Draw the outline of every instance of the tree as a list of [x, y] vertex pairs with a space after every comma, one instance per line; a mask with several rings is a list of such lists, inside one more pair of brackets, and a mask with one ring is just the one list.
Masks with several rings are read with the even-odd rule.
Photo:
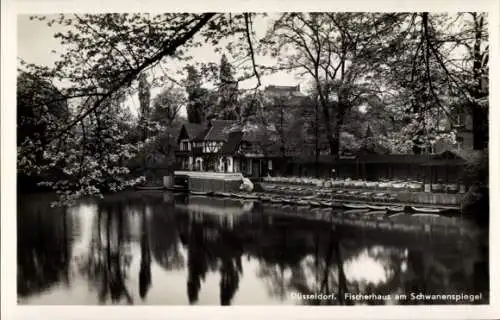
[[151, 120], [159, 122], [162, 126], [167, 128], [171, 126], [174, 120], [179, 116], [179, 112], [182, 107], [186, 105], [186, 99], [183, 91], [177, 87], [171, 86], [166, 87], [154, 98], [153, 103], [153, 108], [151, 118]]
[[488, 71], [488, 57], [486, 24], [485, 15], [474, 13], [461, 13], [454, 15], [423, 13], [401, 14], [402, 22], [399, 27], [400, 32], [390, 36], [375, 54], [385, 58], [383, 70], [380, 74], [385, 84], [397, 95], [391, 98], [394, 108], [395, 117], [403, 118], [406, 124], [402, 133], [408, 139], [413, 140], [413, 152], [420, 153], [428, 150], [434, 141], [443, 134], [448, 135], [450, 131], [445, 132], [440, 123], [444, 119], [453, 126], [463, 109], [468, 113], [472, 113], [477, 122], [474, 131], [475, 149], [480, 149], [486, 140], [484, 131], [487, 126], [487, 116], [488, 102], [486, 98], [488, 89], [484, 84]]
[[[46, 148], [35, 148], [35, 142], [38, 141], [42, 144], [47, 143], [47, 137], [55, 133], [62, 124], [69, 118], [70, 114], [67, 101], [58, 89], [47, 80], [21, 71], [17, 78], [17, 117], [18, 175], [20, 179], [19, 186], [23, 188], [31, 188], [43, 178], [47, 178], [47, 173], [39, 168], [48, 166], [49, 162], [45, 157]], [[60, 174], [55, 166], [51, 174]]]
[[151, 86], [147, 79], [147, 76], [143, 73], [139, 75], [138, 80], [139, 85], [138, 92], [139, 101], [140, 107], [140, 116], [142, 119], [149, 118], [150, 112], [150, 107], [151, 101], [150, 103], [151, 96], [150, 89], [151, 91]]
[[186, 67], [187, 73], [186, 86], [186, 90], [188, 97], [187, 111], [188, 121], [192, 123], [203, 123], [206, 119], [207, 106], [206, 104], [209, 93], [207, 89], [201, 87], [201, 77], [199, 73], [195, 67], [190, 65]]
[[140, 109], [139, 122], [142, 129], [142, 135], [143, 139], [146, 139], [148, 135], [148, 131], [146, 122], [150, 117], [150, 106], [151, 92], [150, 94], [151, 86], [149, 82], [148, 82], [146, 74], [141, 73], [138, 78], [138, 94]]
[[233, 73], [233, 66], [229, 63], [225, 54], [223, 54], [221, 58], [219, 75], [218, 94], [218, 105], [217, 109], [212, 116], [216, 117], [220, 117], [226, 120], [237, 120], [240, 116], [240, 109], [238, 105], [238, 82], [236, 82]]
[[[134, 90], [132, 84], [140, 74], [162, 62], [167, 57], [185, 61], [188, 57], [185, 50], [207, 41], [216, 46], [221, 39], [247, 32], [244, 27], [247, 21], [244, 14], [233, 15], [222, 13], [185, 14], [174, 13], [157, 15], [141, 14], [132, 14], [62, 15], [46, 22], [50, 26], [58, 23], [66, 30], [53, 35], [60, 41], [64, 48], [54, 68], [42, 67], [22, 62], [22, 68], [31, 74], [57, 81], [64, 80], [68, 85], [60, 92], [66, 99], [71, 100], [73, 112], [67, 121], [42, 139], [32, 139], [28, 148], [23, 146], [28, 154], [40, 149], [50, 149], [51, 163], [71, 175], [71, 183], [67, 186], [62, 183], [48, 183], [72, 198], [88, 194], [99, 194], [105, 191], [120, 190], [128, 186], [130, 181], [122, 178], [115, 179], [126, 172], [121, 165], [125, 160], [121, 155], [130, 156], [131, 146], [116, 129], [123, 123], [119, 106], [123, 97], [132, 94]], [[83, 183], [78, 182], [80, 168], [90, 169], [89, 164], [94, 168], [91, 179], [85, 177]], [[67, 156], [67, 160], [55, 165], [55, 159], [63, 160], [63, 155]], [[103, 153], [109, 147], [118, 154]], [[110, 185], [101, 180], [111, 178], [114, 182]], [[47, 20], [46, 16], [32, 17], [41, 20]], [[35, 171], [47, 168], [34, 167]], [[93, 145], [87, 143], [91, 136]], [[87, 150], [99, 150], [93, 154]]]
[[[362, 82], [364, 76], [375, 67], [362, 62], [367, 58], [366, 52], [371, 46], [374, 39], [382, 36], [389, 31], [396, 18], [388, 14], [336, 13], [285, 13], [274, 24], [263, 43], [265, 48], [272, 51], [273, 55], [280, 56], [278, 69], [301, 70], [313, 79], [315, 94], [317, 95], [325, 125], [326, 133], [331, 154], [334, 158], [338, 156], [340, 148], [339, 142], [341, 128], [345, 114], [352, 106], [358, 104], [364, 93], [369, 92], [366, 82]], [[281, 58], [280, 54], [291, 51], [293, 54], [287, 54], [287, 58]]]
[[169, 168], [173, 167], [175, 156], [173, 152], [177, 144], [175, 140], [176, 135], [182, 124], [179, 118], [179, 112], [182, 107], [186, 105], [186, 100], [185, 95], [182, 89], [171, 85], [164, 88], [153, 100], [153, 108], [151, 118], [151, 122], [157, 125], [155, 133], [146, 148], [146, 153], [150, 155], [161, 155], [164, 162]]
[[[398, 135], [413, 140], [414, 152], [424, 152], [442, 132], [438, 123], [443, 117], [453, 120], [458, 106], [467, 106], [473, 113], [476, 148], [480, 147], [487, 131], [487, 89], [488, 56], [485, 15], [476, 13], [449, 16], [424, 13], [285, 13], [276, 20], [261, 47], [278, 56], [278, 69], [301, 70], [313, 80], [330, 152], [334, 158], [339, 155], [341, 135], [347, 114], [375, 94], [396, 120], [404, 123], [402, 130], [386, 133], [389, 141]], [[203, 122], [210, 111], [201, 107], [213, 105], [212, 100], [218, 95], [224, 107], [235, 106], [238, 84], [243, 79], [256, 76], [258, 88], [260, 80], [254, 57], [252, 18], [256, 15], [251, 13], [233, 14], [220, 13], [184, 14], [173, 13], [157, 15], [137, 14], [62, 15], [47, 22], [67, 27], [66, 31], [55, 34], [65, 48], [53, 69], [23, 63], [22, 68], [37, 77], [56, 82], [63, 80], [70, 85], [58, 90], [73, 110], [68, 118], [40, 137], [32, 137], [22, 146], [24, 155], [46, 150], [52, 164], [76, 175], [71, 181], [88, 169], [86, 161], [94, 164], [102, 176], [116, 175], [99, 171], [123, 165], [115, 162], [117, 157], [100, 156], [101, 151], [111, 146], [113, 152], [131, 152], [134, 147], [115, 130], [110, 133], [104, 125], [118, 128], [129, 126], [120, 106], [124, 98], [134, 94], [137, 87], [132, 85], [139, 76], [169, 58], [183, 62], [189, 59], [188, 49], [209, 43], [220, 48], [221, 40], [231, 39], [226, 52], [249, 63], [252, 70], [236, 80], [227, 58], [221, 59], [217, 95], [201, 88], [201, 77], [188, 69], [188, 116], [190, 121]], [[71, 184], [82, 194], [93, 194], [109, 189], [99, 177], [97, 181]], [[38, 171], [49, 169], [35, 164], [33, 170]], [[105, 140], [111, 134], [112, 146]], [[60, 155], [68, 152], [68, 161]], [[119, 189], [128, 184], [121, 180]], [[232, 118], [235, 112], [221, 117]], [[467, 53], [457, 58], [460, 50]], [[93, 154], [88, 150], [101, 150]]]

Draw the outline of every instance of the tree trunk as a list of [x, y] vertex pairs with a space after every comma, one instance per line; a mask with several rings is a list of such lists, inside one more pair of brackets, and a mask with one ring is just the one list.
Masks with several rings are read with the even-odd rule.
[[325, 123], [326, 133], [331, 155], [334, 162], [338, 157], [338, 142], [333, 135], [333, 130], [331, 124], [330, 111], [329, 113], [328, 106], [329, 104], [327, 100], [322, 91], [319, 78], [316, 78], [316, 85], [319, 96]]
[[340, 153], [340, 145], [341, 127], [343, 123], [345, 112], [346, 112], [348, 103], [342, 98], [340, 98], [336, 109], [335, 130], [335, 151], [338, 156]]
[[284, 109], [283, 103], [280, 102], [279, 106], [280, 112], [280, 132], [281, 144], [281, 148], [280, 148], [282, 156], [285, 157], [286, 155], [286, 151], [285, 142], [286, 144], [285, 138], [284, 119], [284, 112], [283, 107]]
[[315, 109], [315, 172], [316, 178], [319, 178], [319, 167], [318, 169], [319, 163], [319, 152], [320, 154], [319, 145], [319, 108], [317, 99], [316, 98]]
[[[474, 86], [471, 93], [474, 99], [481, 99], [486, 96], [483, 89], [482, 76], [482, 63], [481, 44], [482, 42], [481, 35], [484, 24], [484, 19], [482, 16], [478, 17], [478, 14], [473, 14], [475, 30], [475, 41], [473, 49], [473, 60], [474, 58], [473, 66]], [[484, 108], [478, 103], [474, 101], [471, 106], [472, 110], [473, 140], [473, 150], [483, 150], [488, 144], [488, 108]]]

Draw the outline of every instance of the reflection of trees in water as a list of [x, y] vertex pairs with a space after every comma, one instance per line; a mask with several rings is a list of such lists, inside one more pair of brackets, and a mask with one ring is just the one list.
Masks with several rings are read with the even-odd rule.
[[[458, 294], [462, 293], [475, 294], [482, 292], [485, 298], [488, 294], [488, 273], [482, 274], [486, 277], [477, 282], [477, 267], [478, 265], [487, 266], [488, 256], [480, 256], [480, 254], [475, 248], [458, 248], [458, 246], [453, 248], [446, 248], [446, 250], [416, 249], [409, 249], [406, 261], [407, 269], [403, 274], [399, 286], [403, 292], [408, 292], [433, 294], [440, 294], [444, 291], [448, 294]], [[427, 301], [423, 300], [417, 301], [410, 301], [401, 301], [402, 304], [413, 304], [417, 303], [424, 304], [454, 304], [454, 301], [446, 300]], [[482, 303], [488, 302], [485, 299]]]
[[151, 285], [151, 259], [150, 244], [148, 228], [148, 224], [146, 216], [146, 206], [144, 205], [141, 212], [141, 227], [140, 246], [141, 256], [139, 276], [139, 292], [141, 299], [145, 299], [147, 292]]
[[182, 221], [188, 224], [188, 228], [181, 227], [181, 240], [187, 247], [188, 270], [187, 289], [188, 297], [190, 304], [196, 303], [199, 297], [199, 293], [203, 282], [208, 272], [213, 272], [218, 270], [220, 275], [220, 305], [229, 305], [238, 289], [240, 277], [243, 272], [241, 258], [243, 251], [238, 235], [232, 231], [230, 223], [224, 219], [220, 219], [213, 217], [203, 217], [193, 212], [190, 219]]
[[[375, 293], [380, 294], [418, 292], [483, 292], [483, 296], [487, 295], [489, 274], [487, 236], [480, 255], [476, 239], [424, 239], [419, 242], [380, 232], [369, 236], [366, 231], [338, 227], [334, 231], [329, 224], [308, 224], [300, 220], [291, 221], [276, 217], [271, 225], [262, 215], [219, 216], [198, 212], [193, 215], [175, 210], [174, 204], [155, 199], [129, 199], [100, 203], [93, 229], [94, 235], [82, 271], [89, 279], [92, 286], [98, 290], [100, 302], [133, 302], [125, 282], [130, 269], [131, 255], [128, 239], [131, 235], [128, 209], [139, 212], [140, 240], [139, 296], [144, 299], [152, 284], [151, 271], [152, 258], [167, 271], [187, 267], [187, 292], [190, 303], [196, 303], [206, 275], [211, 272], [219, 274], [220, 304], [232, 304], [239, 287], [242, 274], [241, 256], [244, 252], [260, 261], [258, 275], [267, 285], [271, 296], [286, 300], [290, 292], [311, 293]], [[64, 210], [45, 207], [38, 202], [28, 208], [24, 200], [19, 206], [18, 225], [18, 294], [23, 296], [42, 291], [61, 281], [68, 281], [69, 260], [71, 256], [68, 235], [74, 224]], [[354, 279], [346, 278], [344, 265], [357, 263], [361, 252], [385, 268], [386, 276], [381, 283], [372, 283], [362, 277]], [[302, 301], [303, 303], [318, 304], [332, 303], [347, 304], [351, 301], [333, 300]], [[149, 219], [145, 213], [145, 203], [152, 211]], [[399, 302], [415, 305], [416, 301]], [[186, 249], [186, 260], [182, 244]]]
[[[290, 292], [337, 294], [337, 300], [308, 300], [301, 303], [318, 304], [349, 304], [416, 303], [416, 301], [404, 300], [390, 302], [382, 300], [356, 301], [345, 299], [344, 293], [362, 293], [383, 295], [415, 292], [434, 293], [453, 293], [470, 292], [476, 288], [486, 294], [488, 280], [487, 255], [487, 244], [482, 256], [478, 256], [477, 239], [460, 236], [436, 235], [391, 234], [384, 231], [367, 231], [363, 229], [339, 226], [332, 230], [327, 224], [308, 225], [301, 222], [294, 222], [284, 219], [274, 219], [274, 224], [266, 224], [264, 220], [254, 221], [243, 216], [229, 226], [222, 220], [214, 223], [209, 219], [199, 219], [196, 225], [191, 227], [192, 232], [201, 235], [199, 240], [197, 249], [191, 246], [190, 270], [200, 269], [199, 274], [205, 274], [208, 269], [202, 267], [207, 259], [200, 258], [199, 264], [193, 257], [195, 250], [203, 250], [204, 254], [198, 254], [197, 258], [212, 254], [212, 260], [221, 259], [220, 252], [226, 243], [234, 243], [233, 237], [241, 240], [242, 251], [256, 257], [260, 263], [258, 276], [266, 281], [271, 296], [285, 300]], [[222, 262], [220, 270], [225, 276], [220, 286], [229, 293], [234, 289], [227, 283], [240, 281], [229, 262]], [[359, 274], [346, 276], [346, 267], [367, 262], [367, 269]], [[370, 263], [378, 265], [382, 268], [381, 279], [370, 279]], [[191, 272], [188, 284], [199, 291], [200, 281], [192, 281], [193, 277]], [[216, 252], [212, 243], [218, 243]], [[217, 234], [215, 238], [208, 235]], [[478, 286], [475, 281], [483, 284]]]
[[[401, 281], [404, 276], [403, 267], [406, 263], [407, 256], [406, 254], [407, 250], [404, 248], [391, 247], [385, 246], [372, 246], [365, 249], [362, 253], [367, 253], [367, 257], [371, 258], [376, 263], [383, 267], [385, 279], [381, 279], [376, 283], [367, 280], [363, 278], [349, 281], [349, 292], [355, 293], [380, 295], [384, 296], [390, 294], [401, 294], [405, 293], [401, 287]], [[388, 301], [380, 299], [374, 299], [362, 302], [370, 305], [379, 305], [388, 303]], [[358, 257], [353, 257], [354, 264]], [[369, 273], [370, 269], [366, 271]]]
[[[260, 242], [255, 244], [254, 252], [259, 257], [260, 265], [258, 276], [267, 279], [269, 292], [272, 296], [279, 297], [282, 301], [286, 299], [287, 292], [295, 286], [305, 289], [307, 287], [306, 278], [302, 276], [305, 273], [301, 269], [300, 263], [307, 254], [311, 243], [310, 234], [306, 233], [301, 229], [296, 229], [291, 226], [285, 225], [279, 225], [270, 227], [270, 230], [265, 230], [262, 235], [258, 238]], [[291, 277], [286, 276], [291, 272]]]
[[150, 223], [151, 243], [151, 248], [155, 261], [166, 270], [180, 269], [184, 267], [185, 263], [184, 257], [180, 251], [179, 240], [179, 234], [181, 231], [173, 213], [173, 205], [159, 205], [151, 206], [151, 219]]
[[[303, 259], [294, 266], [289, 285], [289, 290], [305, 294], [323, 294], [328, 295], [333, 293], [337, 293], [337, 300], [329, 299], [303, 300], [302, 303], [315, 305], [324, 304], [349, 304], [349, 301], [344, 301], [344, 293], [348, 292], [347, 283], [344, 267], [345, 256], [351, 256], [357, 252], [360, 248], [343, 248], [340, 235], [333, 230], [321, 232], [317, 229], [315, 233], [313, 230], [308, 238], [310, 243], [308, 252], [305, 254]], [[310, 280], [305, 276], [306, 274], [313, 275]], [[305, 258], [311, 256], [313, 253], [313, 259]]]
[[111, 303], [119, 303], [124, 299], [129, 304], [133, 304], [133, 299], [126, 286], [125, 279], [130, 268], [131, 258], [130, 248], [126, 240], [126, 236], [130, 233], [128, 221], [125, 216], [124, 208], [122, 204], [117, 203], [113, 204], [100, 204], [98, 208], [96, 232], [87, 259], [81, 267], [81, 271], [85, 273], [89, 278], [92, 284], [97, 288], [99, 302], [104, 303], [111, 299]]
[[243, 251], [242, 245], [237, 235], [229, 229], [224, 229], [222, 232], [217, 245], [220, 253], [218, 255], [221, 261], [219, 270], [220, 276], [220, 305], [230, 305], [239, 286], [240, 277], [243, 273], [241, 258]]
[[202, 280], [204, 280], [208, 271], [215, 268], [215, 258], [209, 247], [207, 245], [204, 238], [204, 229], [202, 225], [193, 221], [191, 225], [189, 237], [187, 241], [188, 263], [188, 268], [187, 291], [189, 302], [190, 304], [197, 303]]
[[69, 238], [72, 222], [66, 210], [61, 208], [50, 208], [49, 201], [33, 201], [20, 198], [18, 202], [17, 229], [17, 291], [20, 297], [28, 296], [46, 290], [53, 285], [61, 281], [69, 284], [69, 276], [71, 253], [71, 242]]
[[[292, 227], [284, 232], [282, 227], [273, 227], [259, 238], [259, 248], [254, 252], [260, 260], [260, 269], [258, 276], [266, 280], [272, 296], [286, 298], [288, 293], [297, 292], [304, 294], [325, 293], [323, 294], [337, 293], [337, 300], [308, 300], [301, 303], [314, 304], [350, 304], [363, 302], [344, 299], [344, 293], [371, 293], [383, 295], [387, 294], [417, 292], [437, 293], [448, 292], [452, 293], [469, 292], [474, 286], [471, 270], [479, 268], [474, 262], [477, 258], [473, 255], [475, 248], [465, 247], [454, 241], [449, 241], [445, 244], [436, 239], [424, 245], [417, 243], [411, 248], [399, 245], [396, 238], [393, 247], [387, 245], [377, 245], [376, 238], [364, 239], [358, 234], [345, 233], [340, 228], [330, 231]], [[367, 252], [370, 259], [384, 267], [385, 278], [376, 283], [362, 278], [347, 278], [344, 269], [347, 262], [356, 264], [362, 252]], [[372, 300], [365, 303], [372, 304], [386, 303], [380, 300]], [[464, 262], [467, 258], [471, 260], [470, 267]], [[487, 256], [478, 260], [487, 262]], [[406, 303], [416, 303], [407, 299]], [[306, 229], [302, 233], [299, 229]], [[367, 269], [366, 274], [371, 272]]]

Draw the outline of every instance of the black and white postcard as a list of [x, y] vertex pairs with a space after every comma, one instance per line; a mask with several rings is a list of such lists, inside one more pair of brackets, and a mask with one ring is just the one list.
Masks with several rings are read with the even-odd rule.
[[339, 3], [263, 1], [172, 4], [152, 1], [120, 2], [9, 1], [4, 4], [2, 47], [2, 296], [6, 319], [51, 318], [98, 318], [129, 319], [193, 317], [378, 318], [493, 318], [498, 309], [495, 293], [495, 192], [498, 188], [498, 134], [495, 130], [495, 90], [498, 86], [498, 3], [494, 1], [447, 1], [432, 3], [345, 1]]

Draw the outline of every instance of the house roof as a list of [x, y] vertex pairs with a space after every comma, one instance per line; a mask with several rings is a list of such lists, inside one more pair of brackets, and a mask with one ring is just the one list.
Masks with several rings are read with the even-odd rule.
[[228, 139], [222, 147], [220, 151], [221, 154], [226, 155], [234, 154], [237, 150], [244, 135], [245, 134], [241, 131], [236, 131], [229, 133]]
[[211, 128], [203, 128], [203, 130], [199, 131], [197, 135], [193, 138], [192, 139], [192, 140], [197, 141], [202, 141], [206, 138], [205, 137], [210, 129]]
[[238, 122], [231, 120], [212, 120], [206, 133], [203, 140], [216, 141], [225, 141], [227, 140], [232, 129]]
[[265, 134], [264, 132], [251, 130], [252, 131], [245, 131], [243, 134], [242, 140], [250, 142], [257, 142], [262, 140], [264, 134]]
[[280, 93], [300, 93], [300, 87], [299, 85], [295, 86], [282, 86], [270, 85], [265, 88], [265, 91], [269, 92]]
[[205, 130], [205, 128], [203, 125], [194, 123], [186, 123], [183, 125], [189, 137], [189, 139], [193, 139]]

